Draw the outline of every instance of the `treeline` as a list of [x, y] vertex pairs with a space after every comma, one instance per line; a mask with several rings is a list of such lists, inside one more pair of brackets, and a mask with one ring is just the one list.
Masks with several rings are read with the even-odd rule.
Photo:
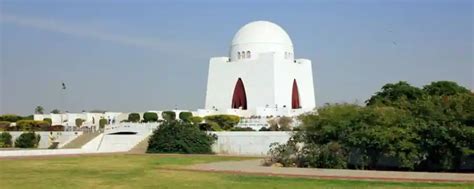
[[299, 116], [302, 122], [301, 131], [297, 132], [287, 144], [281, 145], [273, 145], [270, 151], [271, 157], [267, 160], [268, 164], [279, 163], [285, 166], [332, 168], [408, 170], [423, 171], [474, 171], [474, 94], [467, 89], [453, 82], [445, 81], [437, 81], [420, 88], [415, 87], [405, 82], [384, 85], [381, 90], [366, 101], [366, 107], [352, 104], [327, 104], [316, 112]]

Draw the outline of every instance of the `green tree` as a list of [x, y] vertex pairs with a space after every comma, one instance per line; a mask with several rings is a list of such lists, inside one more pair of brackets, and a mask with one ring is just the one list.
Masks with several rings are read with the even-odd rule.
[[7, 132], [2, 132], [0, 135], [0, 148], [8, 148], [12, 147], [12, 136]]
[[411, 85], [404, 81], [400, 81], [400, 82], [394, 84], [390, 83], [383, 86], [381, 91], [378, 92], [369, 99], [366, 102], [367, 105], [375, 105], [379, 104], [386, 105], [393, 105], [394, 102], [402, 100], [406, 100], [409, 104], [409, 102], [413, 102], [417, 100], [423, 96], [425, 94], [424, 91], [416, 87], [411, 86]]
[[82, 125], [85, 121], [84, 119], [78, 118], [75, 120], [75, 123], [77, 127], [81, 127]]
[[176, 120], [176, 113], [172, 111], [163, 111], [162, 114], [163, 119], [167, 121], [169, 121]]
[[44, 108], [42, 106], [38, 106], [36, 107], [34, 112], [36, 113], [34, 114], [43, 114], [44, 112]]
[[192, 112], [180, 112], [179, 117], [179, 119], [186, 122], [190, 122], [190, 118], [193, 116]]
[[128, 116], [128, 120], [131, 122], [139, 122], [140, 120], [140, 115], [137, 113], [130, 113]]
[[40, 140], [41, 138], [39, 134], [38, 135], [33, 132], [24, 132], [26, 133], [22, 133], [15, 141], [15, 147], [20, 148], [37, 148]]
[[155, 130], [149, 140], [149, 144], [147, 149], [147, 153], [168, 153], [203, 154], [212, 153], [212, 145], [216, 139], [212, 136], [207, 134], [199, 129], [188, 122], [174, 121], [166, 121], [156, 130]]
[[423, 89], [426, 93], [430, 95], [445, 96], [449, 96], [459, 94], [467, 94], [471, 92], [466, 88], [459, 85], [455, 82], [449, 81], [437, 81], [424, 86]]
[[229, 130], [239, 123], [240, 121], [240, 117], [235, 115], [212, 115], [208, 116], [205, 116], [204, 119], [206, 122], [207, 123], [213, 125], [211, 124], [216, 124], [223, 130]]
[[158, 114], [153, 112], [146, 112], [143, 114], [143, 118], [144, 122], [157, 122], [158, 120]]
[[55, 114], [59, 114], [62, 112], [58, 109], [54, 109], [49, 113]]
[[105, 126], [107, 123], [107, 119], [103, 118], [102, 117], [99, 121], [99, 128], [101, 129], [105, 128]]
[[0, 121], [16, 122], [19, 120], [22, 120], [22, 117], [14, 114], [5, 114], [0, 116]]
[[204, 119], [201, 117], [198, 116], [194, 116], [188, 119], [195, 125], [197, 125], [203, 122]]

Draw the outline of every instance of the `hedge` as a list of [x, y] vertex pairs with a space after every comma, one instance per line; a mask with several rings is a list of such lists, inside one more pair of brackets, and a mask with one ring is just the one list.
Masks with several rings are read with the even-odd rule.
[[137, 113], [130, 113], [128, 117], [128, 120], [131, 122], [139, 122], [140, 120], [140, 115]]
[[45, 121], [49, 123], [51, 126], [52, 124], [52, 119], [50, 118], [44, 118], [43, 121]]
[[171, 121], [176, 119], [176, 113], [172, 111], [163, 111], [162, 114], [163, 119], [167, 121]]
[[20, 120], [16, 122], [16, 126], [18, 130], [23, 131], [47, 131], [50, 126], [49, 122], [45, 121], [26, 120]]
[[99, 126], [102, 130], [104, 128], [107, 123], [107, 119], [103, 118], [102, 117], [99, 121]]
[[157, 122], [158, 120], [158, 114], [153, 112], [146, 112], [143, 114], [143, 118], [144, 122]]
[[22, 133], [15, 141], [15, 147], [20, 148], [37, 148], [40, 140], [41, 138], [39, 134], [35, 134], [34, 132], [25, 132], [27, 133]]
[[240, 117], [235, 115], [227, 115], [224, 114], [220, 115], [215, 115], [205, 116], [204, 118], [206, 122], [207, 123], [213, 125], [211, 124], [216, 124], [223, 130], [228, 130], [232, 128], [240, 122]]
[[0, 121], [0, 131], [5, 131], [9, 130], [10, 125], [11, 123], [7, 121]]
[[189, 119], [193, 116], [192, 112], [181, 112], [179, 115], [179, 119], [183, 121], [190, 122], [191, 120]]
[[2, 132], [0, 135], [0, 148], [7, 148], [12, 147], [12, 136], [7, 132]]

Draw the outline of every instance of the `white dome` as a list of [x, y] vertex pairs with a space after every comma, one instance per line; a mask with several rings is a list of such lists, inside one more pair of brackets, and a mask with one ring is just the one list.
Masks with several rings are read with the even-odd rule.
[[232, 41], [232, 46], [241, 44], [256, 43], [273, 43], [282, 45], [286, 45], [293, 46], [292, 42], [289, 36], [285, 30], [279, 26], [271, 22], [265, 21], [255, 21], [247, 24], [242, 27], [235, 35]]
[[291, 40], [289, 36], [286, 31], [279, 26], [271, 22], [265, 21], [254, 21], [256, 22], [251, 22], [243, 26], [235, 35], [232, 41], [230, 52], [230, 57], [231, 61], [242, 61], [251, 60], [257, 58], [264, 53], [272, 53], [278, 58], [286, 59], [292, 61], [294, 56], [293, 55], [293, 45]]

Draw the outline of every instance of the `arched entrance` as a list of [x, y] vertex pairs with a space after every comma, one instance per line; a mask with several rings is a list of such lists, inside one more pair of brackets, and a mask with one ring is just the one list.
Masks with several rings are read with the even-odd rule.
[[233, 109], [237, 109], [242, 108], [243, 110], [247, 110], [247, 101], [245, 89], [243, 82], [241, 79], [242, 78], [239, 78], [235, 86], [232, 101], [232, 107]]
[[292, 90], [292, 101], [291, 99], [292, 105], [292, 109], [297, 109], [301, 108], [300, 101], [300, 99], [298, 87], [296, 80], [295, 78], [294, 80]]

